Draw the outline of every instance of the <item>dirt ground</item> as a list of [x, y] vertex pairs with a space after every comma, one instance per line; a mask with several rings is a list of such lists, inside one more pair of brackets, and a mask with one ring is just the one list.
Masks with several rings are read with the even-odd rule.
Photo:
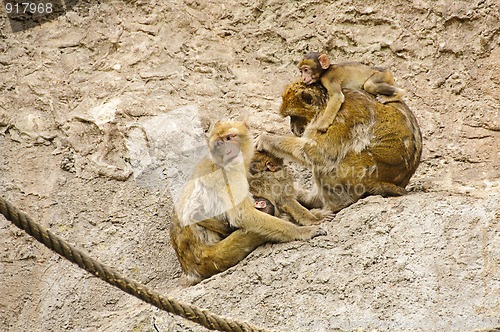
[[[139, 1], [66, 1], [67, 12], [40, 24], [22, 26], [0, 10], [0, 187], [2, 196], [51, 230], [108, 265], [158, 291], [225, 316], [284, 331], [472, 331], [500, 327], [500, 5], [496, 0], [340, 1], [199, 1], [195, 0]], [[329, 235], [304, 242], [263, 245], [234, 268], [190, 288], [180, 284], [180, 268], [169, 241], [168, 229], [174, 199], [180, 185], [203, 146], [204, 132], [211, 121], [222, 119], [244, 119], [256, 133], [266, 131], [289, 135], [288, 122], [277, 114], [284, 86], [298, 77], [297, 62], [305, 52], [323, 49], [337, 62], [356, 61], [392, 68], [398, 84], [407, 91], [405, 99], [420, 123], [424, 141], [423, 161], [409, 185], [410, 194], [396, 198], [368, 197], [341, 211], [326, 227]], [[0, 216], [0, 331], [132, 331], [136, 332], [205, 331], [197, 325], [157, 309], [111, 287], [48, 250]], [[292, 164], [297, 180], [307, 185], [309, 173]]]

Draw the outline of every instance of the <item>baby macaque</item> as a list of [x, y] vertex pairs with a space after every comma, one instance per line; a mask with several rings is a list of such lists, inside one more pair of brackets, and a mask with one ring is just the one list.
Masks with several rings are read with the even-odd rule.
[[295, 222], [301, 225], [312, 225], [321, 223], [325, 217], [332, 215], [327, 210], [315, 209], [311, 212], [297, 201], [297, 195], [291, 175], [287, 172], [282, 159], [263, 151], [264, 152], [255, 152], [254, 156], [250, 165], [250, 169], [251, 177], [249, 178], [250, 192], [254, 195], [255, 203], [255, 207], [263, 211], [263, 209], [270, 205], [274, 215], [279, 216], [282, 211], [289, 214]]
[[254, 195], [255, 204], [255, 208], [262, 212], [272, 215], [276, 215], [276, 211], [275, 206], [268, 199], [261, 197], [255, 197]]
[[344, 100], [344, 96], [342, 92], [342, 88], [356, 89], [362, 89], [376, 96], [378, 101], [385, 104], [385, 103], [402, 100], [404, 90], [395, 86], [393, 74], [387, 69], [367, 66], [360, 63], [354, 63], [332, 64], [327, 55], [317, 52], [310, 52], [299, 64], [299, 68], [302, 80], [305, 84], [310, 85], [319, 82], [327, 89], [329, 99], [325, 110], [316, 120], [313, 124], [314, 128], [321, 132], [325, 132], [333, 122]]

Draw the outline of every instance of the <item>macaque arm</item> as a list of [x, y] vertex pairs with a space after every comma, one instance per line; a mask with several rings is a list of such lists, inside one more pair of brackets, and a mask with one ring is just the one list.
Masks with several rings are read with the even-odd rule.
[[312, 225], [321, 223], [322, 219], [318, 218], [296, 200], [292, 197], [286, 197], [282, 202], [280, 208], [285, 212], [291, 215], [295, 222], [301, 225]]
[[242, 216], [239, 218], [230, 218], [230, 220], [235, 220], [239, 224], [233, 225], [247, 231], [259, 234], [270, 241], [277, 242], [286, 242], [296, 240], [306, 240], [318, 236], [327, 234], [324, 230], [316, 226], [298, 226], [273, 216], [269, 215], [253, 208], [253, 200], [249, 198], [242, 202], [237, 210], [232, 212]]
[[[318, 155], [310, 151], [316, 148], [311, 143], [310, 139], [303, 137], [281, 136], [277, 136], [266, 134], [261, 134], [256, 141], [257, 150], [262, 151], [266, 151], [281, 158], [291, 159], [303, 165], [307, 165], [311, 158], [307, 158], [307, 155], [312, 156]], [[312, 162], [318, 163], [323, 162], [322, 160], [315, 160]]]
[[334, 70], [329, 70], [323, 74], [320, 79], [321, 80], [321, 84], [324, 86], [328, 93], [329, 97], [331, 97], [337, 95], [341, 95], [343, 100], [343, 94], [341, 90], [342, 88], [341, 82], [336, 79]]
[[246, 257], [251, 252], [259, 246], [269, 241], [259, 234], [245, 231], [241, 229], [237, 229], [225, 238], [213, 245], [205, 247], [199, 268], [203, 271], [203, 278], [208, 277], [225, 270], [235, 265]]
[[323, 207], [323, 204], [319, 197], [318, 191], [316, 186], [314, 184], [313, 187], [311, 191], [306, 190], [302, 188], [296, 188], [297, 194], [297, 199], [300, 204], [309, 209], [311, 209], [318, 208], [318, 209]]
[[[333, 160], [343, 153], [343, 141], [352, 131], [353, 127], [366, 117], [370, 116], [369, 110], [359, 108], [357, 113], [358, 117], [356, 121], [343, 122], [339, 121], [334, 123], [327, 135], [320, 135], [317, 140], [311, 139], [306, 136], [309, 129], [307, 127], [305, 137], [282, 136], [266, 134], [262, 134], [257, 138], [256, 143], [257, 150], [262, 151], [266, 151], [281, 158], [292, 160], [306, 166], [314, 165], [318, 166], [328, 164]], [[351, 104], [351, 113], [357, 105]], [[314, 126], [313, 122], [310, 126]]]
[[211, 218], [208, 218], [204, 220], [197, 223], [198, 226], [201, 226], [206, 228], [221, 235], [226, 236], [233, 232], [234, 230], [229, 224], [219, 220]]
[[329, 97], [326, 107], [322, 114], [314, 121], [313, 128], [322, 132], [326, 131], [333, 122], [345, 99], [341, 89], [341, 83], [328, 79], [328, 75], [322, 75], [321, 81], [324, 87], [327, 89]]

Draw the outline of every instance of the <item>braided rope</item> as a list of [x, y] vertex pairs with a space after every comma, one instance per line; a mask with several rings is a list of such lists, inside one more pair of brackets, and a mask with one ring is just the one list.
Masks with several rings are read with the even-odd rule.
[[10, 221], [19, 228], [25, 231], [47, 247], [75, 264], [108, 283], [160, 309], [174, 314], [197, 323], [209, 329], [214, 330], [232, 332], [268, 332], [269, 330], [259, 328], [245, 322], [241, 322], [219, 316], [207, 310], [199, 308], [193, 305], [179, 302], [172, 298], [166, 297], [150, 289], [146, 286], [131, 279], [125, 277], [105, 265], [100, 263], [89, 256], [85, 253], [77, 249], [39, 224], [35, 222], [27, 215], [0, 197], [0, 212], [6, 219]]

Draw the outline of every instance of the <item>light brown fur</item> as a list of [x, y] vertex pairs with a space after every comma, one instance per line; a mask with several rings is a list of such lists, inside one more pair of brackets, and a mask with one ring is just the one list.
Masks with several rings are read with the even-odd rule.
[[316, 118], [314, 125], [315, 128], [323, 132], [332, 124], [344, 100], [344, 96], [342, 92], [342, 88], [357, 89], [362, 89], [376, 96], [378, 100], [382, 103], [401, 101], [405, 91], [395, 86], [393, 74], [387, 69], [367, 66], [363, 64], [354, 62], [339, 64], [331, 64], [327, 55], [316, 52], [310, 52], [299, 64], [299, 68], [303, 82], [309, 85], [319, 82], [328, 90], [329, 100], [326, 108], [321, 116]]
[[[201, 160], [195, 170], [191, 180], [186, 184], [176, 205], [170, 232], [170, 237], [183, 271], [191, 284], [225, 270], [239, 262], [258, 246], [267, 242], [284, 242], [296, 240], [307, 240], [326, 232], [317, 226], [299, 226], [256, 210], [248, 187], [247, 175], [254, 150], [252, 138], [246, 125], [241, 122], [218, 122], [209, 135], [209, 145], [210, 155]], [[227, 235], [231, 229], [236, 229], [231, 233]]]
[[405, 193], [405, 187], [419, 165], [422, 149], [421, 134], [414, 115], [403, 102], [384, 104], [378, 103], [373, 96], [361, 90], [344, 89], [345, 99], [335, 121], [325, 133], [309, 125], [326, 107], [328, 100], [328, 94], [325, 88], [319, 84], [307, 85], [298, 81], [288, 86], [283, 95], [283, 101], [280, 110], [281, 115], [291, 117], [291, 129], [297, 135], [303, 137], [277, 136], [262, 134], [257, 140], [257, 149], [268, 151], [274, 155], [293, 160], [309, 167], [313, 173], [314, 183], [312, 192], [299, 191], [299, 201], [308, 208], [322, 208], [335, 212], [368, 195], [377, 194], [385, 196], [401, 195]]

